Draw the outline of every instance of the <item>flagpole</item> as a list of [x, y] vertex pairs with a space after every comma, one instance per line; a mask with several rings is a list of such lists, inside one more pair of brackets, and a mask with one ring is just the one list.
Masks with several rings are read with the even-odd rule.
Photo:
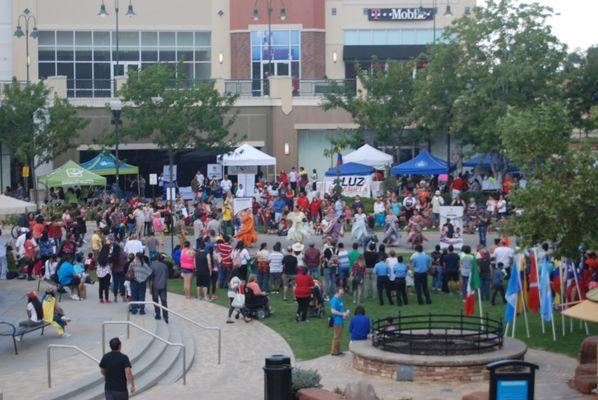
[[[531, 249], [533, 250], [533, 256], [535, 260], [536, 268], [536, 277], [537, 283], [539, 286], [540, 282], [539, 265], [537, 257], [537, 253], [535, 249]], [[542, 316], [542, 313], [540, 312], [541, 328], [543, 334], [545, 334], [545, 327], [544, 320]], [[542, 296], [540, 295], [540, 291], [538, 291], [538, 295], [540, 310], [542, 310]]]
[[478, 287], [477, 292], [479, 307], [479, 312], [481, 324], [482, 327], [484, 327], [483, 312], [482, 306], [482, 302], [480, 288], [479, 289]]
[[560, 282], [559, 283], [560, 294], [561, 312], [562, 331], [563, 337], [565, 336], [566, 332], [565, 321], [565, 317], [563, 313], [565, 309], [564, 305], [566, 301], [564, 294], [563, 285], [564, 281], [563, 276], [563, 263], [562, 259], [559, 265], [559, 278]]
[[551, 304], [551, 319], [552, 329], [553, 341], [557, 342], [556, 341], [557, 339], [556, 336], [556, 332], [554, 318], [553, 308]]
[[[582, 300], [582, 296], [581, 293], [578, 279], [576, 270], [574, 262], [573, 264], [572, 262], [572, 266], [574, 278], [578, 294], [578, 297], [580, 301]], [[588, 323], [584, 321], [584, 323], [586, 335], [589, 335], [589, 330], [587, 324]]]
[[520, 286], [520, 290], [523, 309], [524, 321], [526, 329], [526, 332], [527, 338], [530, 338], [530, 334], [528, 321], [526, 309], [526, 303], [525, 298], [523, 294], [523, 288], [521, 280], [521, 276], [518, 269], [517, 274], [517, 276], [518, 282]]

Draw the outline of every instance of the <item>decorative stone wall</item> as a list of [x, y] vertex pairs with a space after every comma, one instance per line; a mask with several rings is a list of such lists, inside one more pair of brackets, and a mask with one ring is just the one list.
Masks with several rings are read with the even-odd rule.
[[243, 80], [251, 79], [251, 49], [250, 32], [235, 32], [230, 34], [231, 38], [231, 79]]

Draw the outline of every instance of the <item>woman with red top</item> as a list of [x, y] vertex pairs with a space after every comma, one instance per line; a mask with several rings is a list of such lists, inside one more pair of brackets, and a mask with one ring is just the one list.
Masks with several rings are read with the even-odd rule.
[[59, 247], [62, 239], [62, 223], [58, 217], [57, 216], [53, 216], [51, 220], [51, 222], [48, 226], [48, 236], [53, 240], [54, 240], [56, 246]]
[[306, 214], [308, 212], [309, 204], [309, 200], [306, 195], [302, 192], [298, 195], [297, 202], [297, 207]]
[[278, 176], [278, 181], [282, 184], [286, 185], [289, 184], [289, 179], [287, 175], [284, 170], [281, 170], [281, 171]]
[[184, 282], [184, 292], [187, 299], [191, 299], [191, 282], [196, 268], [195, 259], [195, 251], [191, 247], [189, 242], [187, 241], [181, 251], [181, 256], [180, 260], [181, 268], [181, 274], [183, 278]]
[[311, 290], [314, 285], [313, 278], [305, 273], [307, 272], [306, 268], [300, 267], [302, 268], [298, 268], [298, 275], [294, 278], [295, 288], [295, 297], [297, 301], [298, 305], [296, 316], [296, 321], [306, 322], [307, 312], [308, 307], [310, 300], [311, 294]]
[[294, 204], [295, 192], [290, 185], [288, 186], [287, 187], [285, 193], [285, 199], [287, 203], [289, 210], [291, 210], [294, 208]]
[[316, 196], [312, 201], [309, 206], [309, 214], [310, 220], [314, 222], [317, 221], [321, 213], [322, 200], [316, 194]]

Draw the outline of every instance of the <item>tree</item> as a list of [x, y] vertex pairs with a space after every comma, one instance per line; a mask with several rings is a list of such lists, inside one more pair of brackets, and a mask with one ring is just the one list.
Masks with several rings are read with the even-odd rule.
[[506, 168], [506, 159], [502, 141], [496, 130], [497, 122], [513, 107], [520, 109], [560, 98], [560, 73], [565, 57], [564, 47], [552, 33], [546, 21], [553, 11], [536, 3], [523, 4], [510, 0], [489, 0], [484, 7], [475, 7], [472, 14], [460, 18], [444, 31], [442, 42], [450, 43], [432, 46], [425, 78], [440, 86], [435, 91], [430, 85], [422, 84], [428, 92], [418, 93], [418, 111], [429, 107], [429, 112], [422, 113], [420, 124], [452, 133], [465, 144], [470, 144], [478, 152], [498, 154], [499, 165], [493, 166], [495, 174], [500, 175]]
[[414, 62], [388, 61], [385, 67], [375, 60], [371, 60], [373, 66], [371, 70], [358, 69], [357, 78], [368, 93], [357, 93], [354, 87], [348, 83], [340, 84], [333, 83], [330, 90], [324, 96], [323, 110], [327, 110], [340, 108], [346, 110], [351, 116], [358, 127], [353, 133], [352, 147], [357, 147], [365, 141], [364, 134], [370, 131], [377, 145], [400, 145], [407, 137], [411, 121], [411, 112], [413, 108], [413, 74]]
[[522, 109], [510, 109], [505, 116], [500, 118], [498, 122], [498, 132], [507, 155], [512, 160], [521, 168], [534, 168], [540, 163], [550, 160], [552, 156], [562, 156], [567, 152], [570, 141], [571, 128], [566, 107], [561, 103], [555, 102], [553, 103], [540, 104]]
[[507, 227], [508, 232], [517, 236], [519, 245], [529, 246], [548, 241], [556, 245], [556, 256], [575, 258], [579, 256], [579, 248], [594, 249], [598, 247], [598, 219], [594, 217], [598, 214], [598, 206], [596, 202], [598, 195], [598, 187], [595, 183], [598, 172], [598, 154], [587, 149], [566, 152], [563, 156], [551, 156], [549, 161], [539, 165], [534, 176], [529, 182], [525, 189], [516, 189], [510, 196], [511, 205], [522, 211], [510, 217]]
[[570, 120], [574, 127], [587, 135], [591, 131], [598, 128], [598, 124], [594, 118], [591, 118], [591, 109], [595, 106], [598, 101], [598, 46], [592, 46], [583, 54], [578, 52], [570, 53], [565, 64], [563, 90], [569, 112]]
[[236, 142], [237, 136], [228, 132], [234, 122], [236, 114], [226, 118], [238, 96], [229, 94], [220, 95], [212, 83], [201, 83], [189, 85], [182, 72], [181, 64], [175, 71], [162, 63], [158, 63], [129, 76], [128, 80], [119, 93], [125, 103], [122, 111], [125, 122], [123, 129], [123, 138], [149, 139], [161, 149], [167, 151], [170, 176], [173, 177], [173, 165], [176, 154], [190, 148], [197, 148], [216, 152], [229, 151]]
[[[80, 130], [85, 128], [89, 121], [77, 116], [77, 109], [70, 104], [67, 99], [56, 97], [50, 99], [48, 90], [42, 81], [35, 83], [29, 83], [23, 86], [14, 79], [11, 84], [5, 86], [4, 92], [5, 98], [0, 104], [0, 140], [14, 158], [29, 168], [34, 186], [36, 181], [35, 170], [39, 166], [52, 160], [66, 151], [73, 147], [73, 140], [77, 138]], [[37, 190], [34, 190], [35, 199], [37, 203]]]

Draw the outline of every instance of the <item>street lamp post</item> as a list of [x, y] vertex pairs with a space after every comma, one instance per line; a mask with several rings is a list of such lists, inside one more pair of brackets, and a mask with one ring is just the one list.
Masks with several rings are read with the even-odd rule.
[[[120, 64], [119, 43], [119, 22], [120, 0], [114, 0], [115, 27], [116, 41], [116, 50], [115, 54], [116, 60], [115, 59], [116, 64], [114, 70], [113, 78], [114, 78], [112, 82], [113, 86], [112, 92], [116, 94], [116, 82], [115, 78], [119, 71]], [[109, 14], [105, 5], [104, 0], [102, 1], [98, 15], [103, 18], [107, 17]], [[126, 16], [131, 17], [135, 15], [134, 9], [132, 4], [132, 0], [129, 0], [129, 4], [127, 9]]]
[[119, 180], [120, 161], [119, 156], [120, 127], [122, 123], [121, 116], [122, 107], [122, 103], [118, 98], [110, 103], [111, 108], [113, 117], [112, 122], [115, 128], [115, 173], [116, 171], [115, 178], [117, 191], [120, 191]]
[[[266, 4], [267, 8], [268, 28], [268, 76], [273, 76], [272, 63], [273, 59], [272, 46], [272, 15], [273, 11], [272, 4], [272, 0], [264, 0]], [[280, 10], [279, 19], [284, 21], [287, 17], [286, 11], [283, 0], [281, 0], [281, 6]], [[258, 8], [258, 4], [259, 0], [256, 0], [255, 3], [252, 18], [256, 21], [260, 19]], [[269, 93], [269, 81], [268, 83], [268, 95]]]
[[[21, 15], [19, 15], [17, 22], [18, 23], [15, 31], [14, 36], [18, 38], [25, 36], [26, 46], [26, 80], [28, 84], [30, 81], [30, 66], [29, 43], [29, 37], [36, 39], [39, 35], [37, 28], [37, 22], [36, 17], [32, 15], [30, 10], [26, 8]], [[29, 28], [32, 21], [33, 27], [31, 33]], [[23, 32], [21, 22], [23, 22], [23, 26], [25, 27], [25, 32]]]

